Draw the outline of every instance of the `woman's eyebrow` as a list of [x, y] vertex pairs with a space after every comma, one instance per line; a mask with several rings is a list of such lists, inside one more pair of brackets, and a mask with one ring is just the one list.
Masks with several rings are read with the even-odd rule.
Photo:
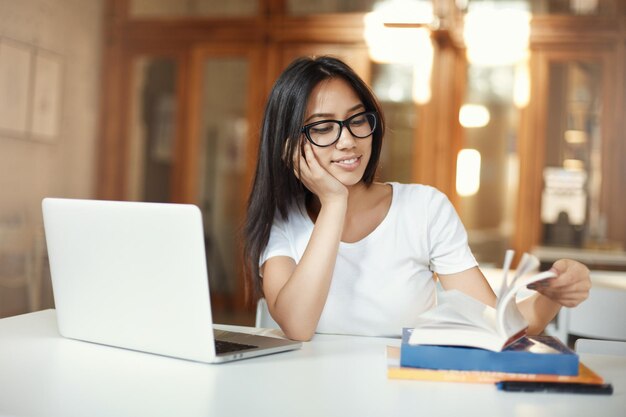
[[[319, 117], [330, 118], [334, 116], [334, 114], [328, 113], [316, 113], [311, 115], [306, 119], [304, 120], [304, 124], [305, 123], [314, 118]], [[349, 113], [356, 110], [360, 108], [365, 109], [365, 108], [364, 104], [360, 103], [352, 107], [347, 110], [347, 113]]]

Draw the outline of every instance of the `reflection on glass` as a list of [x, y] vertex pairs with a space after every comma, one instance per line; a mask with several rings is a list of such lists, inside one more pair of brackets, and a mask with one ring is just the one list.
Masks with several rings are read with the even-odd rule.
[[609, 15], [615, 13], [618, 0], [526, 0], [530, 5], [533, 14], [549, 14], [572, 15]]
[[461, 125], [466, 128], [473, 128], [484, 127], [489, 123], [490, 119], [490, 114], [488, 109], [484, 105], [474, 104], [465, 104], [461, 106], [459, 114], [459, 121]]
[[364, 36], [368, 49], [368, 54], [373, 62], [384, 64], [400, 64], [412, 66], [412, 82], [408, 84], [394, 83], [392, 91], [383, 90], [395, 102], [402, 101], [405, 93], [410, 91], [414, 102], [418, 104], [425, 104], [431, 100], [431, 89], [430, 85], [434, 51], [431, 39], [431, 32], [426, 28], [388, 27], [385, 23], [413, 23], [418, 22], [426, 24], [433, 22], [432, 2], [424, 0], [384, 0], [376, 3], [374, 10], [364, 16]]
[[411, 88], [413, 84], [413, 69], [411, 65], [395, 64], [372, 64], [372, 87], [382, 106], [386, 122], [386, 131], [380, 161], [379, 181], [394, 181], [408, 183], [412, 182], [413, 133], [416, 126], [416, 112], [411, 93]]
[[544, 245], [581, 247], [602, 240], [606, 237], [605, 220], [600, 210], [601, 166], [601, 134], [600, 123], [602, 86], [601, 67], [599, 63], [569, 61], [571, 62], [554, 62], [550, 64], [545, 163], [541, 215], [544, 226], [543, 241]]
[[199, 203], [204, 217], [205, 237], [211, 292], [219, 294], [232, 294], [235, 290], [236, 276], [240, 269], [238, 240], [241, 217], [240, 209], [242, 205], [241, 199], [245, 194], [243, 179], [245, 172], [245, 146], [248, 129], [246, 113], [248, 80], [248, 62], [242, 58], [211, 58], [206, 60], [203, 69], [203, 81], [199, 159]]
[[176, 115], [175, 84], [176, 76], [176, 63], [170, 59], [142, 57], [136, 60], [133, 65], [132, 104], [132, 111], [129, 136], [130, 140], [128, 190], [128, 198], [132, 200], [155, 202], [169, 202]]
[[222, 17], [236, 17], [253, 16], [258, 13], [259, 0], [151, 0], [131, 0], [129, 10], [130, 16], [143, 18], [150, 17], [183, 17], [187, 16]]
[[514, 230], [514, 211], [517, 200], [518, 180], [518, 162], [516, 144], [519, 119], [519, 111], [514, 105], [515, 65], [497, 66], [483, 66], [469, 64], [465, 103], [473, 103], [475, 107], [465, 107], [462, 123], [466, 125], [464, 147], [476, 150], [480, 157], [480, 166], [476, 161], [475, 153], [472, 168], [469, 173], [465, 173], [463, 166], [457, 164], [458, 175], [465, 176], [480, 170], [479, 179], [472, 182], [466, 192], [460, 192], [459, 207], [460, 216], [468, 231], [470, 245], [475, 255], [482, 265], [491, 264], [500, 265], [503, 253], [509, 248]]
[[527, 59], [530, 30], [530, 23], [531, 15], [525, 2], [521, 0], [502, 2], [470, 2], [468, 10], [464, 18], [463, 37], [467, 48], [466, 52], [468, 60], [471, 64], [489, 66], [508, 66]]
[[456, 190], [459, 195], [465, 197], [476, 194], [480, 188], [480, 177], [481, 153], [474, 149], [462, 149], [457, 156]]
[[374, 4], [382, 0], [287, 0], [287, 6], [288, 14], [293, 15], [303, 15], [331, 13], [366, 12], [372, 10]]

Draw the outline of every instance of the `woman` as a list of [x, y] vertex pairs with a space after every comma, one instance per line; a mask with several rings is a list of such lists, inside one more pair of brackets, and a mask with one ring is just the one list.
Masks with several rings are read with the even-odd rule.
[[[410, 327], [417, 316], [436, 304], [435, 272], [445, 290], [457, 289], [489, 305], [495, 306], [496, 297], [479, 269], [467, 243], [467, 235], [449, 200], [434, 188], [422, 185], [386, 184], [374, 181], [385, 128], [382, 111], [371, 90], [345, 63], [335, 58], [323, 57], [317, 59], [301, 58], [293, 62], [276, 81], [266, 106], [255, 178], [248, 205], [244, 251], [248, 272], [248, 284], [266, 299], [270, 313], [288, 337], [297, 340], [309, 340], [315, 332], [397, 337], [403, 327]], [[558, 260], [553, 267], [558, 276], [537, 286], [537, 294], [520, 303], [520, 310], [528, 321], [530, 333], [540, 332], [557, 313], [561, 305], [575, 306], [587, 297], [590, 284], [588, 269], [572, 260]]]

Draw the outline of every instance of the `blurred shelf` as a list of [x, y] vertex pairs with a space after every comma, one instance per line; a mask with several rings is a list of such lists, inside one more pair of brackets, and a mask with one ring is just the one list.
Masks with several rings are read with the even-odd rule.
[[603, 270], [626, 271], [626, 252], [617, 250], [596, 250], [575, 248], [563, 247], [553, 247], [539, 246], [532, 249], [532, 254], [536, 256], [543, 264], [547, 264], [563, 258], [574, 259], [586, 265], [589, 269], [598, 270]]

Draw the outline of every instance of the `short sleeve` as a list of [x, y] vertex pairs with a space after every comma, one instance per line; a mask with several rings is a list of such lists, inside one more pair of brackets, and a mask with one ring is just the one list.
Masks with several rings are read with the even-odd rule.
[[276, 217], [272, 226], [269, 239], [267, 244], [259, 259], [259, 268], [270, 258], [278, 256], [285, 256], [297, 259], [296, 255], [294, 252], [292, 243], [287, 230], [287, 226], [286, 222], [278, 217]]
[[428, 234], [430, 254], [430, 267], [432, 271], [442, 274], [451, 274], [461, 272], [478, 265], [469, 247], [467, 233], [461, 221], [452, 204], [444, 194], [437, 190], [433, 189], [433, 195], [428, 207]]

